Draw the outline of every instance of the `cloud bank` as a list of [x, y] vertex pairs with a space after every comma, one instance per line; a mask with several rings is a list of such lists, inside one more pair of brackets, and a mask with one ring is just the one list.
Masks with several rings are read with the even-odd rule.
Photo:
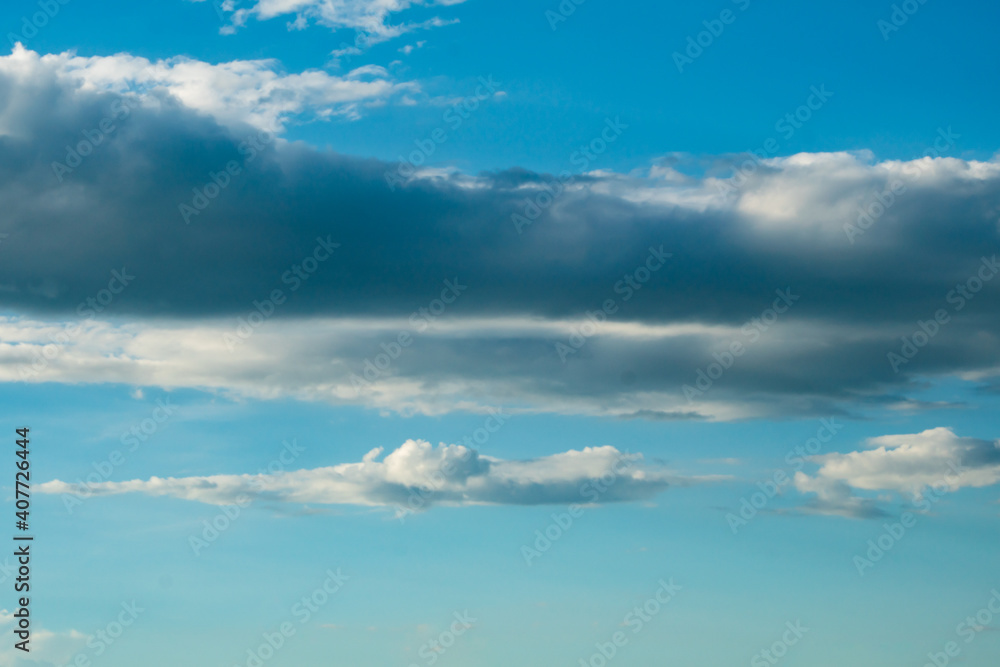
[[[401, 166], [278, 141], [258, 141], [257, 126], [392, 95], [390, 81], [376, 87], [323, 74], [283, 75], [259, 61], [220, 65], [171, 60], [147, 79], [137, 74], [147, 63], [127, 55], [89, 58], [18, 51], [0, 61], [0, 234], [0, 306], [6, 313], [0, 370], [7, 379], [203, 387], [252, 396], [297, 396], [406, 412], [472, 409], [518, 401], [529, 410], [677, 419], [734, 419], [765, 415], [831, 415], [886, 408], [931, 409], [911, 396], [930, 378], [955, 376], [990, 387], [1000, 373], [1000, 264], [1000, 162], [943, 158], [880, 162], [863, 153], [804, 154], [763, 160], [750, 173], [733, 180], [734, 157], [709, 160], [699, 175], [682, 174], [675, 159], [629, 175], [602, 172], [550, 175], [518, 169], [472, 175], [442, 169], [400, 170]], [[225, 338], [250, 318], [265, 318], [251, 338], [221, 354]], [[367, 367], [405, 330], [413, 345], [373, 372]], [[49, 334], [81, 319], [88, 334], [59, 344]], [[207, 76], [227, 95], [219, 106], [193, 84]], [[134, 98], [141, 102], [104, 132], [110, 109]], [[55, 345], [59, 352], [26, 375], [20, 370]], [[625, 120], [595, 122], [594, 137]], [[124, 290], [114, 272], [132, 276]], [[183, 356], [206, 360], [195, 370]], [[267, 304], [277, 289], [282, 303]]]

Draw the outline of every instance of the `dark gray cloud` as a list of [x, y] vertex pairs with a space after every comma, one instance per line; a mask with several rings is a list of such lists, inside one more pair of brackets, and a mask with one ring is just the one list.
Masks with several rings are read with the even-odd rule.
[[[519, 172], [417, 179], [392, 191], [384, 178], [393, 165], [292, 145], [270, 143], [250, 162], [238, 145], [257, 130], [223, 127], [164, 98], [158, 109], [137, 108], [60, 183], [51, 167], [108, 115], [115, 98], [69, 90], [57, 81], [35, 81], [30, 89], [0, 76], [0, 201], [7, 240], [0, 272], [2, 307], [66, 313], [107, 282], [110, 269], [127, 266], [140, 277], [115, 304], [115, 313], [190, 316], [237, 313], [278, 284], [283, 273], [312, 252], [318, 236], [342, 243], [343, 252], [317, 272], [281, 313], [285, 314], [407, 313], [440, 290], [441, 280], [457, 276], [470, 287], [462, 313], [529, 313], [547, 316], [576, 315], [614, 295], [614, 284], [639, 266], [651, 245], [674, 255], [630, 303], [624, 317], [663, 321], [740, 322], [756, 313], [774, 289], [791, 286], [803, 296], [794, 318], [905, 322], [934, 313], [954, 284], [974, 274], [982, 256], [991, 256], [998, 248], [997, 212], [1000, 208], [1000, 177], [994, 168], [974, 179], [963, 164], [944, 166], [914, 185], [866, 234], [850, 245], [837, 222], [832, 230], [821, 221], [833, 207], [858, 196], [862, 203], [889, 180], [889, 171], [856, 163], [857, 176], [822, 191], [795, 192], [797, 178], [815, 184], [825, 166], [782, 168], [759, 176], [743, 187], [744, 201], [702, 209], [681, 204], [686, 192], [715, 191], [705, 182], [690, 183], [678, 194], [668, 184], [595, 176], [562, 195], [519, 235], [510, 217], [546, 177]], [[773, 201], [774, 208], [795, 205], [816, 218], [774, 223], [747, 212], [746, 202], [786, 184], [787, 202]], [[243, 171], [186, 225], [178, 209], [234, 160]], [[997, 313], [999, 291], [994, 283], [976, 297], [978, 313]]]
[[[471, 176], [447, 171], [419, 173], [404, 185], [386, 183], [398, 166], [271, 139], [250, 126], [224, 125], [155, 90], [122, 114], [124, 97], [76, 89], [53, 71], [20, 78], [0, 69], [0, 228], [0, 309], [41, 319], [72, 317], [123, 268], [136, 278], [98, 316], [144, 322], [183, 322], [212, 328], [246, 314], [277, 287], [288, 297], [269, 321], [382, 318], [367, 330], [325, 339], [322, 328], [306, 329], [293, 351], [279, 344], [234, 371], [228, 361], [202, 377], [181, 366], [152, 378], [122, 364], [105, 368], [106, 350], [86, 350], [92, 380], [177, 385], [184, 376], [196, 385], [264, 394], [276, 392], [395, 408], [440, 410], [463, 394], [479, 405], [521, 403], [528, 409], [595, 412], [655, 419], [737, 418], [762, 414], [843, 414], [869, 406], [920, 405], [908, 398], [924, 376], [972, 372], [989, 384], [1000, 357], [1000, 280], [993, 280], [1000, 211], [1000, 164], [947, 159], [880, 163], [849, 154], [803, 155], [771, 160], [727, 195], [717, 166], [705, 177], [580, 176], [553, 200], [546, 189], [557, 177], [519, 169]], [[492, 331], [473, 324], [438, 334], [428, 331], [381, 375], [372, 401], [341, 390], [397, 331], [385, 319], [401, 319], [429, 305], [455, 279], [465, 288], [445, 316], [473, 323], [488, 318], [536, 324]], [[52, 167], [100, 127], [111, 114], [115, 126], [72, 171]], [[203, 211], [180, 211], [233, 162], [239, 168]], [[314, 254], [320, 238], [341, 245], [301, 283], [290, 271]], [[747, 351], [710, 383], [700, 378], [736, 342]], [[55, 380], [83, 381], [69, 356], [45, 365]], [[3, 351], [13, 377], [38, 341], [29, 338], [22, 347]], [[584, 316], [614, 300], [608, 323], [586, 334]], [[906, 347], [925, 325], [940, 311], [947, 316], [924, 345]], [[165, 363], [174, 357], [144, 342], [135, 357]], [[875, 204], [895, 182], [906, 187], [883, 212]], [[771, 313], [777, 289], [796, 296], [789, 308]], [[646, 275], [650, 251], [671, 256]], [[861, 208], [877, 213], [859, 234], [856, 226]], [[513, 214], [531, 214], [532, 224], [515, 226]], [[111, 336], [114, 345], [138, 344], [126, 336]], [[685, 385], [699, 389], [694, 401], [682, 392]], [[647, 277], [639, 290], [624, 280]]]

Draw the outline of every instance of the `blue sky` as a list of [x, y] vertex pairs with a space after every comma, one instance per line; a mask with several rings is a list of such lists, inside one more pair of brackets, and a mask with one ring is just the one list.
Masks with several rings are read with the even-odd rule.
[[[464, 97], [478, 76], [493, 74], [509, 95], [505, 101], [482, 110], [459, 136], [443, 148], [441, 160], [472, 171], [517, 166], [548, 170], [565, 168], [564, 159], [609, 114], [630, 120], [631, 132], [601, 166], [627, 172], [669, 153], [718, 154], [749, 150], [772, 134], [775, 121], [802, 103], [812, 85], [826, 83], [836, 100], [784, 146], [782, 152], [869, 149], [884, 158], [917, 158], [938, 127], [951, 125], [964, 137], [954, 154], [988, 159], [998, 140], [988, 109], [997, 92], [996, 83], [984, 73], [998, 52], [989, 30], [997, 8], [974, 2], [957, 2], [949, 8], [929, 2], [886, 41], [876, 22], [891, 18], [892, 6], [852, 1], [834, 6], [775, 5], [742, 2], [641, 4], [627, 9], [586, 1], [553, 31], [545, 14], [559, 3], [512, 2], [500, 13], [469, 2], [445, 8], [412, 8], [392, 20], [414, 22], [434, 16], [461, 22], [383, 42], [341, 63], [340, 70], [368, 64], [386, 66], [396, 59], [401, 76], [422, 81], [436, 94]], [[218, 35], [221, 20], [211, 2], [156, 3], [150, 7], [111, 1], [98, 13], [73, 0], [26, 45], [42, 53], [72, 50], [87, 56], [125, 52], [154, 59], [183, 55], [211, 62], [274, 57], [289, 72], [327, 66], [331, 51], [356, 39], [350, 30], [333, 31], [316, 26], [300, 31], [287, 31], [288, 16], [253, 22], [233, 35]], [[346, 126], [306, 125], [289, 135], [355, 155], [393, 159], [419, 135], [441, 123], [437, 108], [388, 106]], [[681, 74], [672, 57], [727, 8], [737, 19]], [[38, 10], [35, 2], [11, 2], [7, 30], [20, 35], [20, 18]], [[426, 44], [405, 57], [397, 49], [420, 41]]]
[[[973, 2], [777, 6], [752, 0], [681, 3], [532, 2], [320, 0], [66, 4], [15, 1], [4, 10], [0, 98], [0, 426], [31, 426], [34, 542], [31, 655], [0, 646], [0, 665], [394, 665], [690, 665], [995, 664], [1000, 593], [995, 569], [999, 452], [1000, 174], [995, 116], [996, 8]], [[15, 599], [7, 593], [0, 622], [11, 624]]]

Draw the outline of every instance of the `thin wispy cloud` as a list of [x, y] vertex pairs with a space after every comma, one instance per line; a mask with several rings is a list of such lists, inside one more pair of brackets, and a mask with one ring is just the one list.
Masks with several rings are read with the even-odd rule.
[[391, 16], [415, 7], [443, 7], [460, 4], [466, 0], [254, 0], [244, 6], [234, 0], [224, 0], [218, 6], [231, 23], [219, 30], [224, 34], [231, 34], [248, 23], [250, 19], [266, 21], [282, 17], [290, 18], [287, 24], [289, 30], [301, 30], [314, 23], [332, 30], [352, 29], [366, 36], [366, 43], [377, 43], [415, 30], [445, 25], [457, 21], [436, 16], [425, 20], [396, 23], [389, 23]]

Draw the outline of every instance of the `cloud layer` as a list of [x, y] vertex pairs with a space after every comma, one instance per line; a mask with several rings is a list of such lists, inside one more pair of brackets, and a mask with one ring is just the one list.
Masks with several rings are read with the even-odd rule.
[[359, 462], [314, 469], [251, 475], [222, 475], [93, 483], [82, 486], [57, 480], [38, 486], [41, 493], [103, 496], [131, 493], [173, 497], [218, 505], [248, 502], [248, 498], [272, 502], [331, 505], [389, 506], [414, 510], [436, 505], [504, 504], [508, 505], [577, 504], [631, 501], [651, 498], [671, 484], [693, 484], [714, 478], [684, 478], [644, 462], [642, 455], [619, 452], [615, 447], [589, 447], [535, 459], [516, 461], [484, 456], [463, 445], [432, 445], [426, 441], [408, 440], [380, 461], [381, 447], [371, 451]]
[[[442, 414], [453, 411], [483, 412], [498, 405], [513, 412], [547, 412], [667, 420], [726, 420], [762, 416], [861, 414], [874, 410], [918, 410], [949, 406], [902, 400], [912, 381], [907, 375], [895, 376], [883, 357], [893, 338], [877, 328], [838, 333], [861, 341], [842, 350], [829, 349], [830, 328], [791, 324], [773, 327], [754, 343], [737, 327], [694, 325], [647, 325], [635, 322], [607, 322], [589, 339], [579, 335], [594, 326], [587, 319], [543, 320], [528, 318], [433, 318], [425, 303], [427, 317], [406, 318], [265, 318], [252, 305], [239, 317], [181, 322], [146, 320], [121, 323], [77, 317], [65, 322], [0, 316], [0, 381], [103, 383], [208, 390], [236, 398], [273, 399], [287, 397], [403, 413]], [[702, 393], [686, 395], [685, 388], [707, 387], [700, 379], [721, 368], [714, 356], [729, 349], [733, 341], [745, 343], [747, 351]], [[285, 303], [265, 306], [277, 313], [298, 296], [285, 287]], [[462, 296], [448, 308], [460, 309]]]
[[[842, 322], [915, 322], [946, 306], [949, 290], [975, 276], [997, 247], [1000, 210], [1000, 164], [949, 159], [874, 163], [864, 156], [842, 153], [768, 159], [737, 191], [727, 191], [718, 175], [678, 178], [582, 174], [565, 188], [553, 186], [554, 177], [518, 170], [472, 176], [419, 171], [406, 187], [389, 188], [385, 175], [398, 175], [397, 165], [321, 152], [299, 145], [267, 144], [250, 159], [240, 148], [248, 132], [228, 130], [191, 109], [208, 110], [211, 102], [170, 86], [172, 105], [136, 109], [68, 175], [53, 170], [108, 114], [114, 97], [93, 91], [103, 81], [88, 73], [86, 87], [62, 79], [62, 55], [50, 61], [24, 54], [8, 57], [0, 77], [6, 103], [0, 110], [4, 182], [0, 197], [6, 212], [7, 243], [49, 252], [53, 266], [27, 266], [12, 257], [0, 274], [4, 304], [69, 311], [105, 281], [108, 270], [124, 263], [142, 267], [143, 279], [120, 301], [119, 310], [184, 315], [237, 312], [270, 289], [275, 278], [310, 252], [316, 238], [331, 236], [349, 251], [317, 276], [289, 310], [312, 315], [410, 311], [433, 293], [444, 278], [460, 275], [475, 292], [467, 307], [478, 311], [576, 317], [616, 295], [617, 282], [638, 269], [652, 246], [673, 254], [670, 262], [630, 300], [628, 318], [737, 324], [759, 313], [774, 290], [790, 287], [803, 296], [793, 317]], [[843, 229], [894, 179], [905, 182], [910, 189], [851, 245]], [[975, 313], [986, 318], [997, 311], [999, 289], [993, 282], [975, 296]], [[233, 160], [240, 170], [219, 193], [213, 181]], [[251, 106], [258, 107], [258, 83], [248, 84]], [[208, 204], [186, 219], [180, 207]], [[399, 136], [400, 146], [412, 146], [413, 137]]]
[[[328, 114], [392, 94], [397, 85], [311, 73], [284, 76], [260, 61], [216, 65], [173, 60], [143, 75], [147, 62], [123, 54], [106, 57], [44, 56], [20, 50], [0, 61], [0, 234], [0, 307], [10, 313], [0, 353], [0, 372], [10, 379], [199, 386], [255, 396], [290, 395], [404, 411], [437, 412], [519, 402], [526, 409], [671, 419], [728, 419], [764, 415], [844, 414], [874, 408], [930, 408], [911, 397], [926, 377], [957, 376], [989, 386], [999, 373], [1000, 283], [995, 253], [1000, 244], [1000, 163], [945, 158], [879, 162], [862, 153], [806, 154], [768, 159], [731, 179], [737, 159], [703, 161], [699, 175], [686, 175], [675, 158], [633, 175], [598, 172], [554, 176], [517, 169], [477, 175], [396, 165], [265, 139], [252, 124], [280, 123], [288, 115]], [[71, 338], [39, 373], [23, 374], [67, 320], [82, 320], [89, 335]], [[353, 382], [405, 330], [413, 334], [407, 351], [380, 369], [372, 386]], [[249, 339], [221, 354], [225, 336], [253, 316], [268, 320]], [[616, 128], [628, 123], [613, 119], [594, 124], [594, 141]], [[106, 130], [109, 112], [138, 100]], [[586, 156], [574, 155], [568, 163], [586, 170]], [[124, 290], [114, 272], [132, 276]], [[277, 289], [283, 302], [267, 305]]]

